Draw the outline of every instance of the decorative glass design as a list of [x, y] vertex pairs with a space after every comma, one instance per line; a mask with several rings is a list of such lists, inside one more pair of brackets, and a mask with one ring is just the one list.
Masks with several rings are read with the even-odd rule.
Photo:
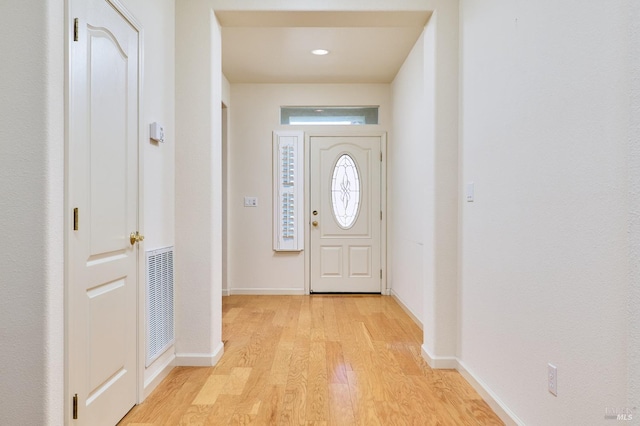
[[359, 213], [360, 199], [360, 179], [357, 167], [353, 158], [347, 154], [343, 154], [337, 161], [334, 167], [331, 185], [331, 197], [334, 216], [340, 227], [347, 229], [353, 225]]

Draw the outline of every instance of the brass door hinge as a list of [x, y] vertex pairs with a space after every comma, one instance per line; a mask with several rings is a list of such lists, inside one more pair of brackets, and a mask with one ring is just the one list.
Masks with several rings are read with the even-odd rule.
[[79, 41], [79, 20], [78, 18], [74, 18], [74, 34], [73, 38], [75, 42]]
[[383, 272], [381, 268], [380, 270], [380, 278], [381, 280], [383, 276]]
[[76, 393], [73, 397], [72, 414], [72, 418], [75, 419], [73, 420], [78, 419], [78, 396]]
[[73, 230], [76, 231], [79, 229], [79, 212], [78, 208], [74, 208], [73, 211]]

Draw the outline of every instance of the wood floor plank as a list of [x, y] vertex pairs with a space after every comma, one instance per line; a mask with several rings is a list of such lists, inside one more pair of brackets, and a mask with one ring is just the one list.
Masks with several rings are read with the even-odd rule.
[[269, 381], [271, 384], [282, 385], [286, 385], [292, 353], [293, 353], [294, 343], [286, 341], [279, 344], [276, 351], [269, 376]]
[[298, 325], [296, 329], [296, 339], [310, 339], [311, 333], [311, 312], [310, 307], [311, 303], [311, 299], [306, 299], [302, 301], [298, 317]]
[[331, 383], [329, 387], [330, 417], [330, 423], [335, 426], [349, 426], [355, 424], [355, 417], [348, 384], [335, 384]]
[[206, 420], [212, 409], [212, 406], [190, 405], [185, 411], [182, 415], [179, 421], [178, 426], [192, 426], [201, 425], [205, 424]]
[[118, 424], [124, 426], [191, 425], [196, 426], [241, 425], [302, 425], [325, 426], [356, 425], [362, 426], [391, 425], [500, 425], [504, 424], [474, 389], [455, 370], [432, 370], [421, 356], [422, 331], [392, 297], [339, 295], [307, 296], [234, 296], [223, 297], [223, 327], [224, 355], [214, 368], [176, 367], [145, 402], [136, 407]]
[[337, 341], [328, 341], [325, 343], [326, 355], [327, 375], [330, 384], [348, 384], [347, 375], [347, 371], [344, 359], [342, 347], [341, 343]]
[[278, 417], [284, 400], [285, 388], [283, 385], [274, 385], [266, 388], [263, 397], [263, 402], [260, 406], [255, 422], [256, 425], [274, 425], [278, 424]]
[[404, 375], [416, 375], [418, 376], [422, 374], [422, 370], [413, 357], [412, 353], [407, 344], [405, 343], [394, 343], [389, 345], [390, 352], [393, 357], [395, 362], [400, 366], [400, 368]]
[[241, 395], [247, 381], [252, 370], [252, 368], [246, 367], [234, 367], [231, 372], [225, 385], [221, 392], [222, 394], [229, 395]]
[[234, 339], [227, 340], [224, 345], [224, 355], [215, 367], [216, 371], [216, 374], [230, 374], [231, 369], [238, 366], [243, 356], [246, 347], [249, 343], [249, 337], [243, 337], [245, 336]]
[[404, 410], [400, 406], [398, 401], [379, 401], [375, 407], [378, 418], [384, 419], [384, 426], [404, 426], [409, 424], [407, 417]]
[[235, 307], [223, 312], [223, 314], [222, 319], [223, 323], [231, 323], [235, 320], [242, 310], [243, 309], [239, 307]]
[[213, 406], [208, 416], [202, 426], [209, 425], [229, 425], [233, 416], [238, 402], [240, 398], [239, 396], [229, 395], [220, 395]]
[[293, 296], [290, 301], [287, 308], [286, 323], [285, 323], [281, 337], [281, 341], [286, 342], [293, 342], [296, 337], [301, 308], [302, 306], [302, 299]]
[[123, 426], [128, 426], [133, 423], [150, 423], [156, 425], [162, 425], [172, 421], [174, 425], [179, 423], [181, 415], [185, 412], [206, 381], [212, 369], [208, 368], [196, 368], [176, 367], [153, 394], [153, 398], [149, 398], [143, 403], [134, 408], [119, 424]]
[[288, 318], [289, 304], [292, 299], [286, 296], [274, 296], [273, 299], [275, 303], [274, 303], [272, 308], [275, 312], [272, 322], [274, 326], [279, 326], [284, 328], [287, 324]]
[[361, 373], [359, 374], [354, 371], [348, 371], [347, 374], [351, 399], [353, 402], [353, 409], [356, 420], [356, 424], [362, 426], [378, 426], [383, 424], [376, 411], [376, 404], [372, 389], [368, 382], [366, 375]]
[[283, 424], [297, 425], [306, 423], [305, 417], [306, 411], [307, 389], [307, 383], [309, 364], [309, 340], [297, 340], [292, 354], [290, 368], [286, 386], [282, 409], [279, 421]]
[[327, 376], [326, 349], [325, 342], [311, 342], [310, 345], [309, 355], [308, 388], [306, 408], [306, 421], [327, 421], [329, 417], [328, 384]]
[[322, 299], [323, 303], [324, 318], [324, 325], [325, 337], [327, 341], [340, 341], [340, 335], [338, 327], [337, 318], [335, 308], [335, 298], [326, 297]]
[[323, 297], [313, 297], [311, 301], [310, 309], [311, 319], [310, 340], [315, 341], [325, 341], [324, 318], [324, 314]]
[[225, 387], [229, 379], [229, 375], [210, 375], [207, 381], [200, 390], [195, 399], [193, 400], [192, 405], [213, 405], [222, 391]]
[[363, 350], [374, 351], [373, 341], [373, 337], [371, 333], [369, 328], [365, 322], [357, 322], [355, 326], [356, 340], [361, 343], [361, 349]]

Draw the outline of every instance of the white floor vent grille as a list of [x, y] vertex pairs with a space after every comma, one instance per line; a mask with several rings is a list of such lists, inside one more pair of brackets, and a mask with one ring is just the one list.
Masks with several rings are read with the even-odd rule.
[[147, 298], [146, 302], [147, 324], [147, 347], [146, 366], [148, 366], [170, 346], [174, 343], [174, 295], [173, 246], [146, 252], [147, 274]]

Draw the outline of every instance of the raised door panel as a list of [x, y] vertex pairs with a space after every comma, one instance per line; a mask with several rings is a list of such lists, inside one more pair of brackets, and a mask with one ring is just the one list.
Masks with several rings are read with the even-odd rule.
[[89, 64], [88, 70], [89, 138], [90, 184], [89, 188], [91, 227], [90, 247], [92, 256], [123, 250], [129, 230], [127, 197], [122, 195], [127, 193], [128, 180], [136, 176], [129, 176], [128, 164], [130, 136], [128, 132], [128, 89], [129, 59], [113, 35], [106, 28], [94, 28], [89, 26], [87, 31]]

